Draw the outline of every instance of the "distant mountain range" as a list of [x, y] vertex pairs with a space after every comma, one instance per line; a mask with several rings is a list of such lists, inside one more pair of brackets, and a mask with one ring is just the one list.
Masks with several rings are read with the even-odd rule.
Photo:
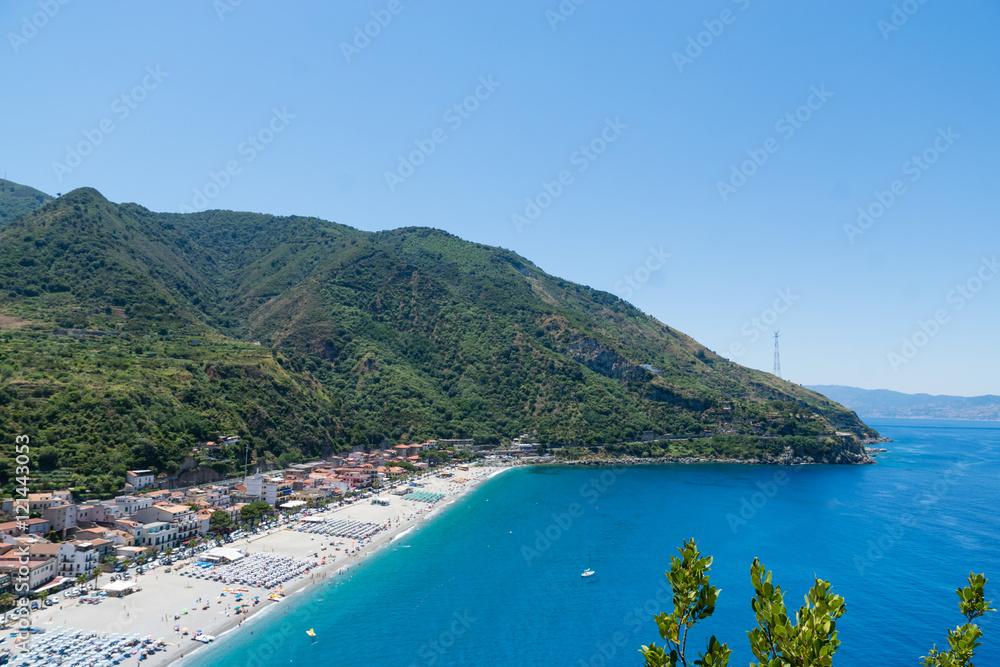
[[1000, 420], [1000, 396], [990, 395], [968, 397], [922, 394], [908, 394], [887, 390], [872, 390], [836, 385], [813, 385], [808, 387], [854, 410], [862, 419], [875, 418], [911, 418], [973, 420], [987, 421]]

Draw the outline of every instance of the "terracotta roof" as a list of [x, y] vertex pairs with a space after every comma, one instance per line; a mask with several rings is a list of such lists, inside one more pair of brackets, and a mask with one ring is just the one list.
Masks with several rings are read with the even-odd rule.
[[[0, 556], [0, 567], [17, 567], [25, 564], [19, 561], [19, 557], [14, 557]], [[46, 559], [44, 560], [28, 560], [28, 566], [34, 568], [54, 561], [54, 559]]]
[[59, 545], [51, 543], [37, 543], [29, 547], [29, 553], [41, 555], [57, 555], [59, 551]]

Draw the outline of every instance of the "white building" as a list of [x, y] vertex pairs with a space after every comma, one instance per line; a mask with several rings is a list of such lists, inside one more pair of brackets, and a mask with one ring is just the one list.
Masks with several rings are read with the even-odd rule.
[[99, 552], [91, 541], [71, 541], [53, 545], [38, 545], [31, 550], [41, 550], [43, 546], [56, 547], [57, 576], [73, 578], [80, 574], [90, 574], [99, 564]]
[[133, 515], [132, 519], [141, 523], [164, 522], [171, 524], [176, 530], [175, 541], [183, 542], [198, 536], [199, 522], [193, 510], [189, 506], [162, 502], [140, 510]]
[[277, 491], [281, 480], [277, 479], [264, 477], [259, 475], [246, 478], [244, 482], [247, 496], [255, 497], [258, 501], [262, 501], [267, 503], [273, 507], [277, 500]]
[[116, 497], [113, 502], [116, 506], [120, 508], [124, 516], [128, 517], [140, 510], [149, 507], [153, 504], [152, 498], [141, 496], [124, 495]]
[[135, 546], [144, 547], [152, 547], [158, 551], [170, 547], [176, 547], [177, 536], [178, 532], [176, 525], [160, 521], [143, 524], [137, 531], [135, 537], [136, 537]]
[[153, 484], [155, 480], [155, 473], [149, 470], [126, 471], [126, 484], [130, 486], [133, 490], [138, 490], [149, 486]]
[[18, 585], [21, 581], [19, 573], [22, 567], [28, 567], [28, 587], [33, 591], [52, 580], [56, 575], [56, 562], [55, 558], [36, 559], [32, 558], [26, 562], [21, 562], [17, 556], [2, 556], [0, 560], [0, 572], [9, 572], [14, 583]]

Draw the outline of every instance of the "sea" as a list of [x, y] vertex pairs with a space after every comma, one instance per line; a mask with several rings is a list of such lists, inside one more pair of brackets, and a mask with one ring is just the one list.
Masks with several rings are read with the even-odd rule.
[[[688, 641], [689, 662], [711, 634], [734, 650], [730, 665], [748, 665], [752, 659], [746, 632], [754, 627], [750, 565], [758, 556], [784, 592], [789, 611], [797, 609], [816, 578], [829, 581], [848, 607], [837, 626], [841, 643], [833, 664], [856, 666], [915, 666], [933, 645], [946, 646], [946, 631], [962, 623], [955, 591], [973, 571], [987, 573], [987, 599], [1000, 601], [1000, 422], [881, 419], [867, 422], [892, 441], [874, 466], [756, 466], [729, 464], [658, 465], [623, 467], [526, 466], [503, 473], [338, 578], [298, 593], [187, 659], [184, 667], [255, 667], [273, 665], [399, 666], [633, 666], [642, 664], [640, 645], [662, 642], [653, 617], [672, 605], [665, 572], [684, 539], [694, 538], [703, 555], [712, 555], [711, 582], [722, 590], [715, 614], [695, 627]], [[1000, 667], [1000, 623], [995, 612], [978, 620], [985, 634], [975, 665]], [[580, 577], [589, 566], [596, 575]]]

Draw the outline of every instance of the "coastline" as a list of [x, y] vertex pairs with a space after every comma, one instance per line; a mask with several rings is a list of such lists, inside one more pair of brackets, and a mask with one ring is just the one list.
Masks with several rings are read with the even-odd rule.
[[712, 458], [696, 457], [674, 457], [670, 456], [645, 458], [630, 456], [597, 456], [589, 458], [571, 460], [565, 459], [556, 459], [535, 462], [535, 465], [586, 466], [626, 466], [668, 464], [681, 464], [685, 465], [696, 464], [724, 463], [746, 465], [776, 465], [787, 466], [810, 465], [872, 465], [877, 463], [868, 452], [864, 452], [868, 459], [858, 456], [860, 460], [841, 462], [831, 462], [823, 460], [816, 461], [810, 457], [789, 457], [757, 459]]
[[[169, 645], [141, 662], [149, 667], [189, 664], [191, 656], [201, 655], [204, 644], [191, 639], [196, 631], [215, 637], [213, 644], [229, 641], [238, 630], [259, 628], [262, 620], [274, 618], [271, 608], [283, 607], [305, 590], [343, 575], [388, 545], [426, 523], [494, 477], [516, 466], [471, 466], [468, 471], [458, 471], [456, 466], [450, 466], [422, 479], [424, 490], [445, 494], [443, 498], [431, 504], [403, 499], [384, 490], [368, 499], [342, 507], [318, 512], [312, 516], [347, 518], [389, 525], [367, 540], [327, 537], [288, 529], [284, 526], [237, 540], [225, 546], [248, 553], [270, 553], [308, 559], [316, 564], [309, 571], [283, 584], [284, 599], [273, 603], [266, 598], [273, 590], [248, 585], [244, 596], [250, 599], [259, 596], [260, 602], [237, 614], [234, 595], [223, 590], [241, 585], [189, 578], [181, 573], [192, 571], [193, 564], [167, 572], [160, 566], [133, 580], [141, 590], [121, 598], [107, 598], [95, 609], [76, 600], [34, 613], [33, 624], [50, 631], [61, 626], [96, 633], [111, 633], [161, 638]], [[390, 499], [388, 507], [370, 504], [372, 498]], [[453, 478], [440, 478], [435, 475], [444, 469], [454, 473]], [[192, 634], [185, 636], [174, 630], [181, 627], [189, 629]], [[339, 545], [327, 552], [329, 542]], [[42, 633], [36, 641], [45, 641]]]
[[[243, 625], [249, 625], [251, 630], [265, 620], [273, 616], [270, 610], [284, 605], [295, 596], [313, 586], [345, 573], [385, 547], [439, 515], [447, 508], [467, 496], [484, 483], [500, 474], [517, 466], [480, 466], [487, 472], [462, 484], [451, 493], [434, 504], [391, 527], [380, 532], [351, 555], [330, 561], [311, 570], [309, 577], [301, 577], [285, 585], [285, 601], [274, 603], [263, 602], [240, 617], [228, 617], [206, 633], [217, 637], [214, 643], [227, 640]], [[182, 646], [187, 645], [187, 650], [168, 650], [154, 656], [145, 663], [150, 667], [182, 666], [190, 663], [191, 656], [200, 655], [197, 650], [205, 644], [184, 639]], [[352, 505], [320, 514], [329, 516], [366, 506]], [[244, 540], [240, 540], [228, 546], [238, 548], [244, 545]], [[394, 498], [387, 491], [372, 496]], [[456, 473], [456, 467], [450, 466], [444, 469]], [[252, 544], [254, 540], [246, 540], [246, 544]], [[470, 468], [469, 472], [473, 473], [475, 469]]]
[[[470, 494], [487, 481], [516, 466], [480, 466], [488, 472], [461, 485], [448, 495], [422, 511], [377, 534], [351, 555], [330, 561], [311, 570], [309, 577], [300, 577], [285, 586], [285, 601], [274, 603], [263, 602], [241, 616], [227, 617], [206, 633], [217, 637], [214, 643], [229, 640], [236, 630], [247, 624], [251, 631], [263, 621], [275, 615], [269, 611], [284, 605], [295, 596], [316, 585], [348, 572], [366, 559], [442, 513], [447, 508]], [[205, 644], [183, 639], [181, 646], [188, 645], [186, 650], [168, 650], [154, 656], [145, 663], [150, 667], [182, 666], [191, 662], [191, 657], [202, 653], [196, 652]], [[320, 514], [326, 517], [367, 506], [352, 505]], [[257, 539], [242, 539], [228, 546], [239, 548], [260, 540], [261, 536], [252, 536]], [[385, 490], [372, 497], [394, 497]], [[456, 467], [450, 466], [444, 469], [456, 473]]]

